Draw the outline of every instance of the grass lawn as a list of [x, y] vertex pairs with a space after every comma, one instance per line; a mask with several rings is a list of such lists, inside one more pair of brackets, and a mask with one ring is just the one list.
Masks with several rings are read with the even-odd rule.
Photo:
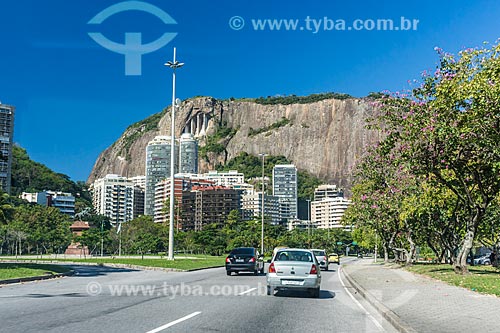
[[[75, 258], [59, 259], [37, 259], [37, 261], [47, 260], [65, 262], [107, 264], [105, 263], [119, 264], [166, 268], [172, 268], [182, 270], [188, 270], [195, 269], [218, 266], [224, 266], [225, 262], [225, 257], [196, 255], [185, 255], [193, 258], [187, 259], [180, 256], [173, 261], [170, 261], [165, 258], [153, 257], [144, 256], [144, 259], [138, 258], [126, 258], [112, 257], [96, 258], [96, 257], [85, 259]], [[18, 259], [23, 260], [20, 256]]]
[[449, 265], [427, 264], [416, 264], [411, 267], [407, 267], [406, 269], [412, 272], [425, 275], [449, 283], [449, 284], [465, 288], [482, 293], [500, 296], [500, 271], [490, 266], [469, 266], [470, 275], [458, 275], [454, 273], [453, 268]]
[[54, 273], [63, 273], [69, 271], [69, 268], [63, 266], [57, 265], [43, 264], [21, 263], [0, 263], [0, 280], [28, 277], [47, 275]]

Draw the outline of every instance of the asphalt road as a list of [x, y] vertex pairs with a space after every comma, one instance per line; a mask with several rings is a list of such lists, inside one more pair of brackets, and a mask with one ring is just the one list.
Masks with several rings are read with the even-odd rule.
[[90, 266], [73, 266], [79, 274], [59, 279], [4, 286], [0, 288], [0, 332], [168, 332], [246, 332], [250, 331], [257, 332], [395, 332], [394, 328], [388, 323], [348, 285], [338, 272], [339, 266], [331, 263], [329, 272], [322, 271], [322, 288], [319, 300], [311, 297], [305, 292], [280, 292], [275, 296], [266, 296], [265, 277], [248, 274], [226, 276], [225, 270], [221, 268], [182, 273], [155, 271], [143, 271]]

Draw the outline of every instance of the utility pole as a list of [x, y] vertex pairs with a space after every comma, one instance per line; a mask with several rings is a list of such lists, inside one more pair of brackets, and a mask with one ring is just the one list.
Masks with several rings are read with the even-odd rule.
[[265, 203], [265, 190], [264, 192], [265, 187], [264, 178], [265, 174], [264, 171], [264, 167], [265, 157], [268, 155], [264, 153], [261, 153], [258, 155], [262, 157], [262, 199], [261, 206], [262, 204], [261, 211], [261, 255], [263, 255], [264, 251], [264, 223]]

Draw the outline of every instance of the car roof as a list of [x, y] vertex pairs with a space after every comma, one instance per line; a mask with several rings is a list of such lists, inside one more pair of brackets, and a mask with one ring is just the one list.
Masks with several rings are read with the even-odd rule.
[[312, 251], [325, 251], [326, 252], [324, 249], [309, 249]]
[[280, 251], [285, 251], [283, 250], [290, 251], [304, 251], [311, 252], [312, 250], [300, 248], [285, 248], [277, 250]]

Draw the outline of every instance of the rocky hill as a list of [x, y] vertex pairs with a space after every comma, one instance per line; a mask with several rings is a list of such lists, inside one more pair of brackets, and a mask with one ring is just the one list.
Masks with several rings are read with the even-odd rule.
[[[272, 155], [282, 155], [293, 161], [299, 170], [305, 170], [325, 181], [349, 188], [352, 179], [351, 171], [356, 159], [360, 156], [367, 144], [378, 140], [380, 134], [365, 129], [365, 119], [372, 114], [373, 108], [370, 99], [347, 98], [341, 99], [331, 98], [305, 104], [267, 104], [254, 100], [219, 100], [209, 97], [199, 97], [185, 100], [176, 111], [176, 137], [185, 132], [193, 133], [200, 141], [200, 173], [212, 169], [218, 164], [223, 164], [243, 151], [256, 155], [263, 152]], [[157, 135], [169, 135], [171, 114], [169, 108], [161, 112], [130, 126], [115, 143], [100, 154], [88, 179], [88, 183], [109, 173], [132, 176], [144, 175], [145, 163], [145, 148], [148, 142]]]

